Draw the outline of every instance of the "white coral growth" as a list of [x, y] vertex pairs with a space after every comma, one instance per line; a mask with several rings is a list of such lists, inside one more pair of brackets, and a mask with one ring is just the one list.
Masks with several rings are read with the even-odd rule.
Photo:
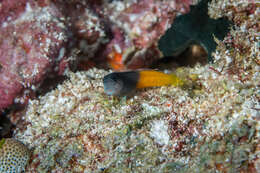
[[155, 139], [156, 143], [160, 144], [161, 145], [168, 145], [170, 137], [169, 136], [168, 131], [167, 133], [168, 129], [168, 126], [164, 120], [157, 120], [153, 121], [151, 125], [150, 136]]

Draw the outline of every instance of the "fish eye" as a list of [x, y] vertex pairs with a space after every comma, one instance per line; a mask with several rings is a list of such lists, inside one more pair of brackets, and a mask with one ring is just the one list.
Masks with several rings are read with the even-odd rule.
[[108, 87], [109, 89], [109, 86], [112, 86], [116, 84], [117, 82], [111, 78], [105, 78], [103, 82], [104, 83], [104, 87]]

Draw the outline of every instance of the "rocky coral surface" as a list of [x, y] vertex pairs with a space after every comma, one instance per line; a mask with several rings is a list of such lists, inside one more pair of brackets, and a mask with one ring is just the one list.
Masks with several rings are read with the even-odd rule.
[[[209, 64], [204, 66], [198, 65], [193, 68], [183, 67], [176, 70], [176, 74], [186, 80], [186, 84], [183, 88], [164, 87], [140, 90], [130, 97], [108, 97], [103, 90], [102, 78], [109, 72], [102, 70], [92, 69], [85, 72], [69, 72], [67, 81], [60, 85], [56, 89], [37, 99], [30, 101], [28, 108], [24, 116], [24, 127], [16, 130], [15, 137], [27, 144], [34, 149], [32, 161], [27, 168], [28, 172], [141, 172], [205, 172], [209, 171], [216, 172], [257, 172], [259, 168], [259, 110], [260, 104], [259, 42], [258, 29], [256, 19], [259, 14], [259, 6], [245, 18], [244, 11], [238, 13], [236, 7], [230, 8], [233, 4], [229, 4], [227, 11], [222, 10], [222, 16], [227, 14], [235, 22], [235, 26], [223, 41], [216, 40], [219, 45], [214, 53], [214, 64]], [[212, 5], [216, 8], [220, 7], [212, 1]]]
[[260, 147], [259, 143], [260, 139], [260, 73], [259, 44], [260, 40], [258, 22], [260, 7], [255, 1], [246, 2], [238, 0], [234, 1], [223, 0], [217, 1], [210, 2], [209, 15], [214, 18], [227, 17], [235, 24], [223, 41], [216, 40], [218, 49], [213, 53], [214, 64], [198, 65], [194, 67], [183, 67], [176, 69], [167, 69], [186, 81], [186, 85], [178, 88], [171, 86], [139, 90], [132, 97], [111, 97], [104, 94], [102, 79], [109, 71], [94, 68], [83, 72], [66, 72], [68, 79], [55, 89], [36, 99], [30, 100], [26, 111], [23, 115], [24, 119], [14, 132], [14, 137], [29, 146], [33, 151], [31, 161], [27, 167], [25, 172], [258, 172], [260, 168]]
[[[256, 170], [258, 161], [259, 124], [257, 120], [260, 113], [256, 110], [259, 106], [257, 88], [243, 84], [234, 76], [223, 73], [218, 73], [211, 69], [216, 67], [208, 66], [202, 67], [198, 66], [193, 69], [179, 69], [178, 75], [186, 74], [195, 81], [194, 88], [184, 88], [164, 87], [139, 91], [131, 98], [111, 98], [103, 92], [102, 78], [107, 71], [93, 69], [86, 72], [69, 73], [69, 79], [55, 90], [36, 100], [31, 101], [25, 116], [25, 128], [17, 130], [15, 137], [35, 148], [31, 162], [28, 168], [28, 172], [62, 172], [66, 171], [77, 172], [100, 172], [105, 170], [109, 172], [126, 172], [130, 171], [153, 172], [181, 171], [188, 172], [192, 170], [199, 172], [208, 169], [226, 171]], [[248, 82], [253, 86], [260, 82], [255, 70], [251, 77], [255, 76], [254, 81]]]

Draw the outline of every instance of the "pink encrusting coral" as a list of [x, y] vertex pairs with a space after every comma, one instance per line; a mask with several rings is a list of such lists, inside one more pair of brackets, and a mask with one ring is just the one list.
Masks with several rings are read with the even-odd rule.
[[42, 1], [37, 2], [31, 1], [21, 1], [18, 3], [15, 1], [5, 1], [0, 4], [1, 9], [0, 14], [1, 25], [0, 28], [0, 79], [0, 93], [1, 97], [0, 102], [0, 110], [10, 105], [14, 102], [22, 103], [26, 102], [25, 97], [26, 93], [38, 87], [49, 72], [56, 70], [57, 74], [61, 69], [57, 68], [55, 69], [54, 66], [59, 67], [59, 62], [65, 58], [58, 56], [67, 40], [66, 31], [66, 27], [62, 20], [63, 16], [53, 4]]
[[[122, 4], [122, 11], [118, 9], [118, 12], [114, 12], [110, 15], [108, 15], [112, 22], [114, 22], [123, 29], [126, 34], [132, 39], [136, 47], [140, 49], [142, 48], [146, 48], [152, 44], [155, 44], [154, 39], [159, 39], [159, 38], [171, 24], [174, 18], [177, 14], [177, 12], [187, 13], [189, 10], [189, 8], [184, 8], [185, 2], [178, 3], [175, 1], [163, 1], [147, 0], [139, 1], [135, 3], [129, 4], [129, 2]], [[108, 10], [114, 10], [118, 8], [118, 4], [116, 7], [112, 7]]]
[[101, 45], [104, 45], [108, 41], [106, 37], [104, 22], [103, 22], [101, 17], [97, 14], [97, 10], [102, 9], [102, 5], [101, 1], [90, 1], [86, 0], [80, 1], [76, 0], [68, 1], [56, 0], [55, 4], [61, 11], [66, 17], [66, 24], [70, 29], [72, 33], [72, 38], [70, 38], [70, 42], [74, 42], [74, 47], [79, 48], [83, 54], [82, 58], [85, 59], [94, 58], [95, 53], [101, 48]]

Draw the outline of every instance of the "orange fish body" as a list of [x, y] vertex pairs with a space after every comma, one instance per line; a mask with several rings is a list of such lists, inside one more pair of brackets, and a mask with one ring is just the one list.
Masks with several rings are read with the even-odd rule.
[[109, 95], [116, 95], [118, 96], [127, 95], [131, 93], [137, 89], [141, 88], [154, 87], [170, 85], [179, 86], [183, 85], [183, 81], [176, 76], [172, 74], [167, 74], [160, 72], [152, 70], [145, 70], [141, 71], [137, 71], [119, 72], [114, 72], [109, 74], [105, 76], [103, 80], [104, 88], [105, 93]]
[[156, 87], [161, 86], [171, 85], [178, 86], [182, 85], [183, 83], [178, 77], [173, 74], [167, 74], [160, 72], [152, 70], [145, 70], [139, 72], [139, 79], [136, 88], [137, 88]]

